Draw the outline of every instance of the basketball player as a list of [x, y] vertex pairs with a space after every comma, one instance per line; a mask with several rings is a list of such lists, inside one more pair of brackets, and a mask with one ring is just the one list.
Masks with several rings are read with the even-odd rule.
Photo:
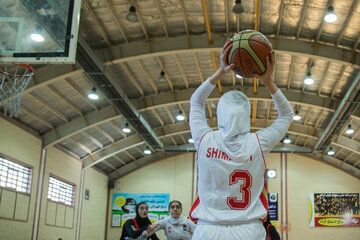
[[254, 75], [263, 82], [271, 94], [279, 113], [277, 118], [272, 125], [254, 133], [250, 133], [250, 103], [247, 97], [240, 91], [231, 91], [223, 95], [218, 102], [217, 111], [218, 131], [213, 131], [207, 124], [205, 113], [205, 103], [206, 99], [224, 74], [234, 68], [234, 64], [228, 65], [226, 62], [227, 56], [232, 46], [232, 42], [229, 38], [223, 48], [219, 69], [202, 84], [192, 95], [190, 103], [190, 124], [191, 132], [197, 152], [198, 176], [198, 191], [199, 197], [194, 203], [190, 211], [190, 217], [194, 220], [198, 219], [192, 240], [219, 240], [223, 239], [230, 240], [253, 240], [265, 239], [266, 234], [262, 222], [267, 216], [267, 205], [265, 196], [263, 192], [264, 182], [265, 160], [272, 149], [284, 136], [293, 118], [293, 111], [288, 101], [272, 80], [272, 74], [275, 64], [275, 58], [273, 50], [266, 60], [267, 71], [262, 75]]
[[165, 234], [168, 240], [191, 240], [193, 232], [196, 226], [191, 220], [181, 215], [182, 211], [182, 206], [181, 202], [177, 200], [170, 201], [169, 208], [170, 216], [158, 221], [154, 224], [149, 227], [146, 234], [150, 235], [153, 231], [157, 231], [161, 229], [165, 231]]

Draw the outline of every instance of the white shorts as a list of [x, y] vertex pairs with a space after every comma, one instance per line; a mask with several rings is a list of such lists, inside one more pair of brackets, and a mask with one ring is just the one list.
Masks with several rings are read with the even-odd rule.
[[211, 224], [198, 224], [195, 229], [192, 240], [265, 240], [266, 236], [266, 232], [261, 221], [257, 222], [253, 222], [244, 224], [223, 224], [219, 225]]

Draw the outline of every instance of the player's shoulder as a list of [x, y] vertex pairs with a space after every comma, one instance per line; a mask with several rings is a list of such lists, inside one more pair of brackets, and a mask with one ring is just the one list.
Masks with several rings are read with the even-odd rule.
[[215, 141], [214, 138], [216, 131], [208, 131], [204, 133], [201, 138], [199, 142], [199, 148], [201, 148], [208, 145], [208, 144], [212, 142], [210, 141]]

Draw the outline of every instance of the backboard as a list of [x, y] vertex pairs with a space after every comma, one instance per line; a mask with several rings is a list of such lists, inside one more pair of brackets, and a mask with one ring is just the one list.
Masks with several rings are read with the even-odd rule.
[[34, 64], [57, 63], [66, 63], [70, 64], [75, 63], [76, 50], [78, 35], [80, 9], [81, 7], [81, 0], [1, 0], [0, 9], [0, 64], [7, 63], [29, 63]]

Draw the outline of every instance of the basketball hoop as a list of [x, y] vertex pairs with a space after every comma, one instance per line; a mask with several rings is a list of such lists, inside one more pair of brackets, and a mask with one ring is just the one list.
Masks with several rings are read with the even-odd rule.
[[18, 64], [16, 65], [0, 65], [0, 108], [2, 108], [5, 115], [9, 115], [9, 117], [17, 116], [19, 112], [20, 108], [21, 99], [23, 92], [26, 88], [35, 72], [35, 71], [30, 65], [24, 64]]

